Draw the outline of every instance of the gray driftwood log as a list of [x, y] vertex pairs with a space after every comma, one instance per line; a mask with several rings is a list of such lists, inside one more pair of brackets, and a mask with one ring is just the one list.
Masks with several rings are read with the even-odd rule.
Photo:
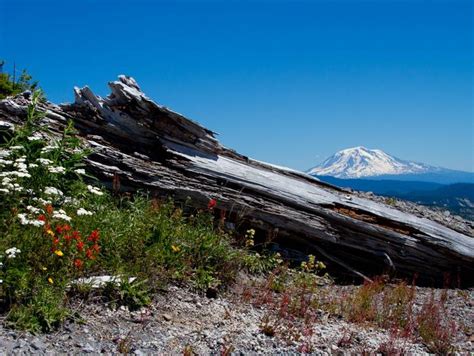
[[[211, 198], [218, 200], [217, 212], [225, 212], [227, 221], [236, 223], [243, 228], [254, 227], [261, 236], [272, 236], [281, 246], [308, 254], [313, 253], [330, 265], [363, 277], [389, 270], [399, 276], [410, 277], [417, 274], [420, 282], [441, 284], [446, 273], [466, 286], [474, 286], [474, 238], [460, 233], [432, 221], [397, 210], [387, 205], [374, 202], [321, 182], [303, 173], [253, 160], [223, 146], [217, 141], [213, 132], [175, 112], [155, 103], [142, 93], [136, 82], [130, 77], [120, 76], [118, 81], [110, 82], [111, 94], [106, 98], [97, 97], [88, 87], [75, 89], [75, 103], [58, 106], [48, 102], [41, 106], [47, 114], [44, 120], [53, 129], [62, 127], [68, 119], [72, 119], [80, 133], [94, 150], [87, 162], [90, 169], [108, 187], [119, 180], [122, 189], [133, 191], [139, 189], [149, 191], [159, 196], [172, 196], [179, 201], [190, 200], [195, 207], [205, 207]], [[24, 95], [0, 101], [0, 118], [5, 124], [22, 122], [28, 100]]]

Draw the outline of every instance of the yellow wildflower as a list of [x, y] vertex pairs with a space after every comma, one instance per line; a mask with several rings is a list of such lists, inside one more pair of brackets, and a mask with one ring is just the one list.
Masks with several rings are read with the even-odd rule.
[[64, 255], [62, 251], [60, 250], [55, 250], [54, 252], [57, 256], [62, 257]]
[[50, 277], [49, 276], [48, 281], [51, 285], [52, 284], [54, 283], [53, 279]]
[[46, 231], [47, 233], [48, 234], [54, 237], [56, 235], [54, 233], [51, 229]]
[[178, 246], [172, 245], [171, 248], [173, 251], [174, 252], [176, 253], [180, 251], [180, 247]]
[[43, 266], [41, 269], [44, 271], [48, 270], [46, 269], [48, 268]]

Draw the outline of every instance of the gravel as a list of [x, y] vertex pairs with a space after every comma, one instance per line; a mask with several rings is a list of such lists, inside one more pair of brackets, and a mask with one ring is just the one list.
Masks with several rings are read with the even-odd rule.
[[[290, 354], [300, 353], [303, 344], [312, 344], [312, 353], [327, 354], [374, 352], [383, 344], [392, 339], [387, 331], [350, 323], [321, 311], [319, 318], [306, 338], [290, 341], [284, 329], [272, 336], [265, 335], [261, 329], [261, 324], [268, 312], [265, 307], [253, 307], [230, 292], [226, 295], [219, 295], [215, 298], [208, 298], [184, 288], [173, 286], [166, 292], [158, 295], [149, 307], [133, 312], [124, 307], [113, 311], [105, 305], [92, 302], [84, 304], [78, 301], [73, 306], [81, 315], [81, 322], [67, 322], [61, 329], [54, 333], [37, 335], [8, 329], [0, 325], [0, 354], [37, 354], [60, 353], [71, 354], [102, 353], [115, 353], [124, 352], [136, 355], [144, 355], [162, 353], [177, 354], [186, 351], [198, 354], [218, 354], [229, 350], [236, 354]], [[473, 303], [474, 290], [462, 291], [450, 290], [447, 305], [454, 321], [461, 325], [455, 347], [461, 352], [474, 352], [474, 345], [472, 338], [474, 327]], [[424, 345], [416, 340], [394, 339], [399, 348], [411, 353], [428, 352]], [[344, 293], [356, 286], [330, 286], [335, 293]], [[417, 288], [417, 294], [421, 297], [428, 295], [433, 290], [425, 288]]]

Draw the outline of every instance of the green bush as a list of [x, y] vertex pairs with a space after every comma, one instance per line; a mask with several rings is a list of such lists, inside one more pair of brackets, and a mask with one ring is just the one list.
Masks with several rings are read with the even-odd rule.
[[[22, 73], [18, 79], [14, 81], [12, 77], [7, 73], [0, 73], [0, 99], [3, 99], [9, 96], [18, 94], [26, 90], [36, 90], [38, 86], [38, 82], [32, 81], [32, 76], [28, 74], [26, 70], [23, 70]], [[0, 61], [0, 67], [4, 66], [4, 61]]]

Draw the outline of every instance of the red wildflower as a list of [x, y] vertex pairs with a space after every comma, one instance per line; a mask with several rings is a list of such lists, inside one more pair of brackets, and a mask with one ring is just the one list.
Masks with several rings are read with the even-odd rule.
[[64, 231], [70, 231], [72, 229], [70, 225], [66, 224], [65, 223], [62, 227]]
[[72, 238], [76, 240], [80, 240], [81, 236], [80, 237], [80, 232], [76, 230], [74, 232], [73, 230], [72, 237]]
[[94, 250], [88, 249], [86, 251], [86, 256], [87, 258], [92, 260], [93, 259], [95, 258], [93, 251]]
[[76, 244], [76, 246], [78, 250], [78, 251], [82, 251], [84, 246], [84, 242], [80, 241]]
[[215, 206], [216, 208], [217, 202], [215, 199], [210, 199], [208, 203], [208, 209], [210, 210], [214, 208]]
[[46, 219], [45, 215], [42, 214], [38, 216], [38, 220], [41, 221], [45, 222], [46, 220]]
[[59, 234], [62, 234], [63, 230], [63, 227], [60, 225], [58, 225], [55, 230], [57, 230], [55, 231]]
[[59, 240], [60, 239], [56, 238], [54, 239], [53, 240], [53, 245], [55, 245], [59, 244]]
[[68, 242], [70, 242], [72, 238], [72, 236], [68, 234], [67, 233], [64, 237], [64, 239]]
[[83, 261], [79, 259], [75, 259], [74, 262], [74, 266], [79, 269], [82, 268], [83, 264]]
[[45, 208], [46, 208], [46, 212], [49, 214], [52, 214], [54, 209], [53, 209], [52, 205], [48, 204]]
[[93, 250], [98, 253], [100, 250], [100, 246], [98, 244], [94, 244], [92, 247]]
[[93, 241], [91, 242], [97, 243], [98, 239], [99, 241], [100, 234], [98, 230], [93, 230], [89, 236], [88, 239], [88, 241]]

